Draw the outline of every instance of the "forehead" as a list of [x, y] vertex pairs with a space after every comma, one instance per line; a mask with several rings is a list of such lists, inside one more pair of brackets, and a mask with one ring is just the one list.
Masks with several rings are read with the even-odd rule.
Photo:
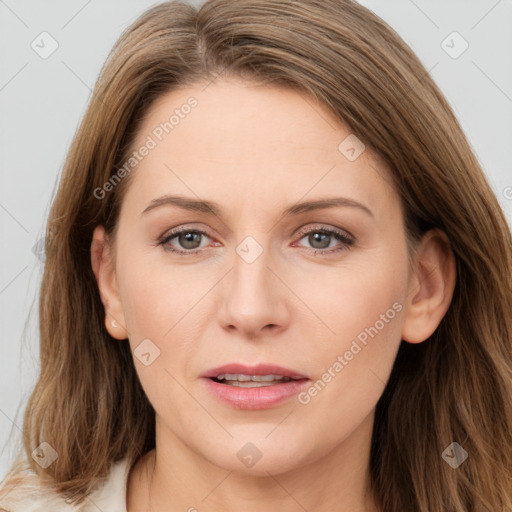
[[[239, 79], [231, 79], [210, 83], [203, 83], [174, 90], [158, 98], [148, 111], [138, 135], [139, 140], [147, 134], [155, 132], [157, 138], [171, 146], [180, 146], [186, 140], [189, 144], [200, 143], [203, 154], [214, 154], [218, 157], [225, 156], [231, 160], [241, 157], [257, 158], [261, 160], [279, 158], [288, 159], [293, 156], [307, 153], [309, 157], [322, 153], [337, 153], [340, 138], [350, 134], [350, 130], [323, 105], [306, 93], [280, 86], [264, 85]], [[194, 135], [201, 134], [202, 138], [196, 142]], [[193, 107], [187, 106], [195, 102]]]
[[382, 209], [390, 208], [387, 202], [397, 201], [397, 197], [390, 183], [388, 171], [378, 157], [323, 105], [307, 94], [286, 88], [230, 79], [211, 83], [203, 83], [180, 88], [164, 94], [153, 103], [140, 126], [131, 150], [138, 152], [144, 146], [152, 146], [134, 167], [133, 185], [129, 193], [140, 203], [153, 199], [155, 194], [178, 192], [202, 196], [215, 195], [217, 202], [243, 200], [247, 203], [258, 202], [266, 207], [282, 202], [296, 202], [302, 197], [340, 193]]

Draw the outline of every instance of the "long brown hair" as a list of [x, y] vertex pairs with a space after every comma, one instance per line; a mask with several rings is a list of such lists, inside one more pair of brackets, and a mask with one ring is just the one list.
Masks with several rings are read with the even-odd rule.
[[[139, 382], [128, 344], [112, 339], [104, 327], [104, 310], [90, 263], [90, 247], [94, 226], [102, 224], [113, 234], [123, 196], [130, 179], [124, 179], [100, 201], [94, 191], [105, 184], [126, 161], [141, 118], [156, 98], [175, 88], [224, 76], [243, 77], [307, 92], [324, 104], [391, 168], [394, 185], [402, 198], [408, 238], [415, 241], [430, 228], [438, 227], [448, 235], [456, 260], [457, 281], [450, 307], [434, 334], [422, 344], [401, 344], [390, 379], [377, 406], [371, 450], [370, 469], [374, 494], [383, 512], [512, 511], [512, 239], [505, 217], [449, 104], [417, 57], [393, 29], [369, 10], [351, 0], [209, 0], [198, 9], [181, 2], [166, 2], [149, 9], [121, 35], [102, 70], [87, 110], [70, 149], [49, 217], [45, 267], [40, 292], [40, 375], [24, 413], [23, 450], [7, 479], [13, 486], [24, 465], [73, 503], [81, 503], [115, 462], [127, 457], [132, 464], [155, 446], [155, 414]], [[44, 470], [31, 457], [32, 450], [46, 441], [60, 456]], [[442, 453], [455, 440], [464, 448], [469, 457], [455, 470], [443, 460]]]

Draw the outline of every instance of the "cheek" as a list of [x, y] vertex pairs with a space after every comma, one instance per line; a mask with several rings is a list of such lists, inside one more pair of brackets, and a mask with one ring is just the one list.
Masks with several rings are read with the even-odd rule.
[[311, 372], [317, 383], [303, 397], [302, 403], [316, 403], [329, 417], [339, 416], [340, 411], [349, 410], [356, 416], [367, 415], [380, 397], [390, 373], [401, 339], [401, 331], [403, 304], [407, 287], [407, 256], [404, 245], [404, 251], [392, 251], [369, 254], [366, 261], [359, 260], [357, 265], [348, 265], [317, 284], [316, 292], [310, 295], [308, 304], [321, 320], [313, 330], [316, 342], [310, 363]]
[[202, 278], [199, 273], [190, 266], [166, 263], [165, 256], [158, 257], [156, 262], [154, 255], [147, 252], [164, 251], [159, 248], [150, 247], [147, 251], [131, 252], [130, 257], [119, 260], [120, 294], [127, 328], [134, 340], [147, 337], [163, 342], [172, 337], [174, 333], [193, 326], [188, 321], [195, 305], [211, 286], [207, 277]]
[[165, 261], [165, 255], [156, 262], [153, 254], [149, 255], [147, 251], [155, 252], [161, 249], [151, 248], [146, 251], [131, 251], [129, 257], [120, 259], [118, 263], [119, 288], [129, 340], [134, 362], [141, 384], [154, 407], [159, 409], [169, 407], [171, 412], [183, 406], [190, 407], [190, 399], [179, 384], [184, 380], [184, 374], [198, 349], [198, 342], [201, 338], [201, 322], [197, 321], [198, 317], [206, 318], [204, 307], [206, 300], [201, 301], [211, 288], [215, 276], [205, 273], [201, 274], [192, 266], [169, 264]]
[[[118, 261], [119, 288], [134, 364], [141, 384], [148, 399], [159, 414], [167, 418], [175, 418], [175, 410], [192, 410], [194, 403], [183, 387], [183, 373], [194, 353], [194, 341], [199, 339], [198, 323], [193, 321], [194, 315], [201, 308], [193, 307], [212, 285], [193, 275], [193, 270], [180, 266], [173, 266], [160, 263], [156, 266], [147, 253], [132, 251], [128, 257]], [[177, 420], [175, 427], [178, 431], [182, 426]]]
[[331, 308], [332, 319], [336, 319], [335, 330], [340, 334], [339, 341], [358, 340], [363, 344], [370, 339], [379, 339], [383, 342], [399, 331], [399, 318], [398, 314], [403, 307], [401, 303], [406, 281], [405, 276], [401, 279], [397, 279], [396, 273], [389, 267], [372, 267], [366, 269], [363, 275], [355, 275], [348, 278], [340, 285], [340, 299], [338, 303], [338, 310]]
[[375, 325], [383, 338], [400, 331], [398, 310], [402, 309], [401, 303], [404, 299], [404, 294], [407, 288], [407, 262], [406, 253], [388, 254], [384, 251], [375, 251], [352, 261], [348, 260], [343, 266], [320, 273], [312, 278], [302, 278], [295, 289], [313, 314], [311, 323], [316, 335], [315, 339], [322, 343], [325, 350], [319, 350], [318, 354], [349, 349], [350, 341], [361, 334], [360, 338], [363, 342], [368, 329]]

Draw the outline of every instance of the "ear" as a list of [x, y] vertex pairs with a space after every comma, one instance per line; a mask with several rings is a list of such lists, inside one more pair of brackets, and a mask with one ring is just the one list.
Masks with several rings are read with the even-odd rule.
[[416, 252], [413, 272], [411, 276], [402, 329], [402, 340], [411, 343], [421, 343], [434, 333], [448, 309], [452, 299], [455, 286], [456, 276], [455, 258], [451, 249], [448, 237], [444, 232], [438, 229], [432, 229], [425, 234]]
[[128, 337], [124, 315], [118, 291], [114, 262], [113, 262], [111, 248], [103, 226], [97, 226], [93, 233], [93, 239], [91, 245], [91, 262], [93, 271], [98, 285], [100, 296], [106, 312], [105, 323], [106, 328], [112, 337], [122, 340]]

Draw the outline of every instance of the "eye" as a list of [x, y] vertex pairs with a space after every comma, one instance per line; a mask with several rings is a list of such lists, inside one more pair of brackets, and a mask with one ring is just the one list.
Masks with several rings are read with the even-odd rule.
[[[198, 230], [193, 230], [189, 228], [181, 228], [172, 231], [159, 240], [158, 245], [163, 246], [165, 250], [181, 254], [191, 254], [199, 251], [196, 249], [200, 248], [201, 237], [209, 237], [204, 231]], [[171, 240], [176, 239], [184, 250], [177, 248], [171, 244]]]
[[[327, 254], [350, 249], [350, 247], [354, 245], [354, 239], [349, 235], [337, 230], [321, 227], [323, 228], [310, 228], [300, 233], [302, 239], [307, 237], [307, 241], [312, 245], [312, 252], [315, 254]], [[336, 241], [341, 242], [338, 246], [332, 247], [331, 243]]]

